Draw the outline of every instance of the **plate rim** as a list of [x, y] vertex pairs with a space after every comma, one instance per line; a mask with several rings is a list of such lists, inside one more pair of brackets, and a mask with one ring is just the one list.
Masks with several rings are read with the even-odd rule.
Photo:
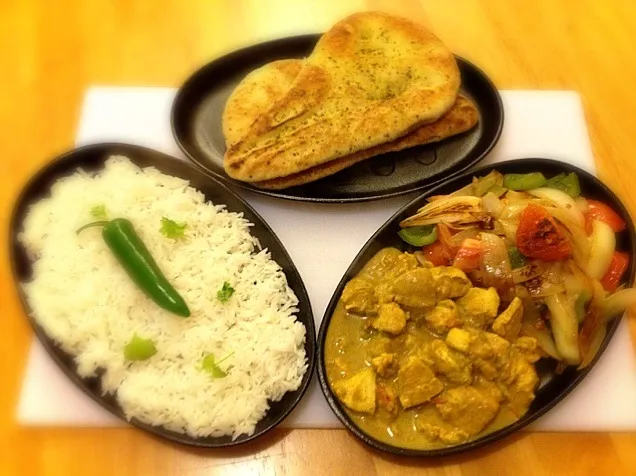
[[[8, 255], [13, 283], [22, 310], [36, 338], [56, 365], [73, 384], [110, 414], [123, 422], [125, 427], [134, 427], [141, 430], [150, 436], [191, 447], [208, 448], [225, 448], [243, 445], [263, 436], [280, 425], [297, 407], [306, 395], [313, 379], [317, 354], [315, 321], [310, 299], [302, 276], [283, 243], [265, 219], [244, 199], [226, 184], [190, 163], [165, 153], [148, 147], [122, 142], [101, 142], [84, 145], [64, 151], [45, 163], [29, 176], [14, 199], [9, 217], [9, 226], [7, 235]], [[63, 357], [73, 360], [73, 355], [63, 350], [45, 331], [32, 314], [18, 275], [16, 249], [18, 244], [17, 236], [21, 227], [19, 209], [23, 206], [27, 208], [34, 203], [25, 201], [26, 196], [37, 181], [49, 175], [51, 170], [60, 164], [73, 165], [76, 155], [101, 150], [106, 153], [113, 148], [126, 150], [130, 153], [139, 152], [161, 157], [168, 162], [179, 163], [222, 189], [224, 193], [229, 193], [237, 202], [258, 219], [287, 258], [298, 276], [299, 290], [299, 304], [305, 300], [306, 308], [307, 322], [302, 322], [306, 329], [305, 340], [313, 339], [313, 353], [306, 355], [307, 368], [297, 392], [297, 396], [285, 410], [265, 428], [248, 436], [241, 434], [234, 440], [219, 443], [207, 441], [216, 437], [209, 436], [197, 439], [185, 433], [178, 433], [167, 429], [163, 426], [153, 426], [133, 418], [128, 420], [114, 394], [109, 394], [117, 407], [118, 412], [113, 411], [103, 395], [91, 392], [86, 381], [63, 361]], [[67, 175], [52, 176], [52, 179], [57, 180]], [[107, 158], [101, 159], [101, 168]], [[270, 405], [277, 403], [268, 400]], [[98, 376], [99, 382], [101, 391], [101, 380]]]
[[[255, 193], [275, 198], [294, 201], [321, 203], [356, 203], [386, 199], [418, 192], [429, 187], [434, 187], [460, 175], [481, 162], [489, 155], [499, 142], [502, 134], [506, 116], [500, 92], [490, 77], [479, 67], [472, 62], [461, 56], [454, 54], [458, 63], [463, 63], [483, 80], [493, 93], [499, 115], [495, 132], [486, 148], [469, 163], [463, 165], [456, 170], [451, 169], [441, 173], [446, 174], [428, 183], [420, 183], [403, 190], [356, 197], [333, 198], [325, 197], [310, 197], [283, 193], [285, 189], [279, 191], [257, 188], [231, 178], [209, 169], [204, 165], [204, 161], [199, 159], [189, 151], [177, 130], [177, 117], [184, 94], [190, 89], [191, 84], [209, 68], [224, 62], [230, 62], [237, 56], [249, 53], [251, 49], [268, 46], [276, 48], [289, 42], [313, 41], [317, 42], [324, 33], [309, 33], [278, 38], [251, 44], [229, 52], [206, 63], [192, 72], [179, 87], [174, 97], [170, 110], [170, 125], [173, 138], [181, 151], [192, 164], [223, 182], [229, 187], [235, 187]], [[189, 113], [187, 117], [192, 117], [193, 113]]]
[[636, 235], [635, 224], [624, 203], [611, 189], [596, 176], [581, 168], [560, 160], [537, 157], [524, 157], [489, 164], [463, 173], [435, 186], [411, 200], [397, 211], [380, 226], [360, 249], [347, 268], [334, 290], [322, 318], [317, 337], [317, 359], [316, 367], [320, 388], [331, 410], [344, 426], [367, 445], [382, 452], [395, 455], [425, 458], [436, 458], [474, 451], [505, 439], [540, 418], [566, 399], [588, 375], [603, 355], [613, 338], [623, 318], [624, 313], [612, 320], [607, 330], [607, 334], [601, 347], [589, 365], [577, 373], [572, 382], [555, 398], [532, 415], [522, 418], [511, 424], [477, 439], [458, 445], [442, 448], [427, 450], [410, 449], [391, 445], [374, 438], [363, 431], [351, 420], [335, 397], [327, 380], [324, 354], [326, 336], [332, 314], [348, 276], [361, 255], [372, 245], [380, 233], [410, 207], [423, 198], [430, 196], [455, 181], [467, 180], [471, 176], [485, 173], [502, 166], [517, 165], [524, 162], [537, 164], [537, 168], [543, 165], [563, 168], [592, 180], [603, 193], [613, 199], [620, 207], [619, 213], [625, 220], [631, 246], [630, 276], [627, 282], [633, 283], [636, 277]]

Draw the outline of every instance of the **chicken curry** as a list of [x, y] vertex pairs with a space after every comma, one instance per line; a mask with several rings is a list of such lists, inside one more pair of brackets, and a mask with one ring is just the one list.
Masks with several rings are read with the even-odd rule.
[[475, 287], [464, 272], [452, 266], [434, 266], [416, 254], [403, 252], [395, 248], [385, 248], [378, 252], [345, 287], [329, 325], [325, 347], [325, 362], [329, 385], [353, 421], [366, 433], [383, 442], [406, 448], [431, 449], [459, 444], [508, 425], [520, 418], [528, 409], [540, 380], [533, 365], [540, 356], [536, 339], [520, 335], [523, 307], [518, 297], [504, 303], [495, 289]]

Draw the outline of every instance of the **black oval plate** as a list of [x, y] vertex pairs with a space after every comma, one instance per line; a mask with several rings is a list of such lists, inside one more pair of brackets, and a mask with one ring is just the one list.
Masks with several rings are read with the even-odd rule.
[[202, 447], [224, 447], [237, 445], [255, 439], [278, 425], [298, 404], [306, 391], [311, 379], [315, 362], [315, 333], [313, 316], [308, 295], [301, 277], [286, 250], [273, 231], [255, 210], [220, 181], [208, 176], [189, 164], [159, 152], [139, 146], [112, 143], [87, 146], [65, 153], [41, 169], [27, 184], [22, 191], [13, 210], [10, 228], [10, 256], [13, 274], [25, 312], [38, 338], [48, 353], [70, 379], [90, 397], [110, 412], [125, 421], [125, 415], [113, 395], [102, 396], [100, 378], [80, 378], [71, 355], [62, 351], [35, 320], [19, 284], [29, 279], [32, 272], [32, 264], [17, 237], [28, 210], [29, 205], [47, 196], [52, 185], [59, 178], [70, 175], [79, 167], [89, 172], [102, 168], [106, 159], [112, 155], [125, 155], [136, 165], [142, 167], [154, 167], [160, 171], [189, 181], [191, 186], [202, 192], [208, 200], [218, 204], [226, 204], [229, 211], [240, 212], [252, 223], [251, 232], [260, 242], [262, 247], [270, 250], [272, 258], [284, 269], [289, 284], [299, 299], [297, 319], [306, 326], [306, 341], [305, 346], [308, 368], [297, 391], [286, 393], [279, 402], [273, 402], [263, 419], [256, 426], [255, 432], [251, 436], [243, 435], [232, 441], [231, 436], [195, 438], [159, 427], [152, 426], [134, 419], [130, 423], [153, 434], [183, 444]]
[[249, 72], [265, 64], [278, 59], [303, 58], [310, 54], [320, 35], [314, 34], [280, 39], [259, 44], [236, 51], [213, 61], [202, 67], [187, 80], [176, 95], [172, 110], [172, 130], [179, 147], [196, 164], [211, 174], [236, 186], [274, 197], [315, 202], [350, 202], [374, 200], [413, 192], [448, 179], [478, 163], [490, 152], [500, 137], [504, 116], [502, 103], [496, 88], [484, 73], [470, 62], [457, 57], [462, 79], [461, 91], [475, 102], [480, 113], [480, 123], [470, 131], [434, 144], [420, 146], [375, 157], [357, 164], [334, 175], [309, 184], [278, 191], [259, 189], [247, 183], [234, 180], [227, 176], [223, 168], [223, 157], [226, 149], [222, 129], [222, 115], [227, 99], [238, 84]]
[[569, 164], [548, 159], [522, 159], [498, 163], [465, 173], [458, 177], [428, 191], [405, 206], [386, 222], [369, 240], [357, 255], [340, 282], [325, 312], [318, 336], [318, 360], [317, 367], [320, 386], [331, 408], [344, 425], [363, 441], [374, 448], [394, 454], [426, 457], [441, 456], [459, 453], [482, 447], [501, 439], [521, 429], [547, 412], [568, 395], [588, 374], [607, 347], [619, 324], [620, 318], [615, 319], [609, 324], [606, 337], [597, 355], [588, 367], [580, 371], [570, 366], [560, 375], [555, 374], [556, 360], [542, 359], [536, 364], [541, 383], [535, 398], [528, 411], [520, 420], [502, 429], [461, 445], [431, 450], [415, 450], [390, 445], [380, 441], [365, 433], [355, 425], [333, 393], [327, 381], [324, 357], [324, 348], [328, 325], [344, 286], [376, 252], [385, 247], [392, 246], [405, 250], [413, 249], [401, 241], [397, 234], [400, 221], [412, 215], [426, 203], [426, 198], [432, 195], [450, 193], [468, 184], [473, 176], [484, 175], [494, 169], [506, 173], [523, 173], [541, 171], [548, 177], [564, 172], [576, 172], [579, 177], [583, 196], [605, 202], [620, 214], [627, 223], [626, 231], [619, 233], [617, 237], [617, 248], [630, 252], [630, 262], [625, 283], [633, 283], [636, 272], [634, 260], [636, 253], [636, 233], [633, 222], [624, 206], [612, 191], [594, 176]]

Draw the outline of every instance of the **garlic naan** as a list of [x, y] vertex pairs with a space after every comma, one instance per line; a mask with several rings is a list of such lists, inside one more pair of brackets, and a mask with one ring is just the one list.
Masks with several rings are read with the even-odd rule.
[[241, 139], [229, 147], [224, 158], [224, 168], [230, 177], [247, 182], [258, 182], [292, 175], [368, 148], [394, 140], [422, 125], [434, 122], [447, 112], [455, 101], [460, 82], [459, 71], [453, 54], [427, 29], [408, 20], [382, 13], [366, 12], [353, 15], [339, 22], [322, 36], [311, 55], [307, 58], [288, 91], [263, 114], [259, 115]]
[[[329, 176], [370, 157], [442, 140], [469, 130], [479, 121], [479, 114], [473, 103], [468, 99], [460, 94], [450, 110], [435, 122], [417, 128], [404, 136], [392, 141], [351, 154], [291, 175], [254, 183], [258, 187], [268, 189], [282, 189], [307, 183]], [[228, 146], [237, 142], [247, 133], [249, 126], [289, 89], [302, 66], [303, 60], [297, 59], [273, 61], [248, 74], [237, 87], [228, 100], [223, 117], [223, 129]]]

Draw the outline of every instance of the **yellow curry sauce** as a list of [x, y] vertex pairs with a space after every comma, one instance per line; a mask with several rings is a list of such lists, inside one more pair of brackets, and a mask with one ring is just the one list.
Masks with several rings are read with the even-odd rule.
[[329, 384], [351, 418], [363, 431], [381, 441], [404, 448], [431, 449], [456, 445], [511, 424], [524, 414], [532, 401], [539, 380], [533, 364], [539, 357], [536, 339], [529, 337], [519, 337], [523, 309], [517, 297], [510, 303], [502, 303], [495, 289], [476, 288], [461, 270], [451, 267], [435, 267], [410, 253], [404, 253], [394, 248], [385, 248], [377, 253], [345, 287], [329, 325], [325, 347], [325, 362]]

